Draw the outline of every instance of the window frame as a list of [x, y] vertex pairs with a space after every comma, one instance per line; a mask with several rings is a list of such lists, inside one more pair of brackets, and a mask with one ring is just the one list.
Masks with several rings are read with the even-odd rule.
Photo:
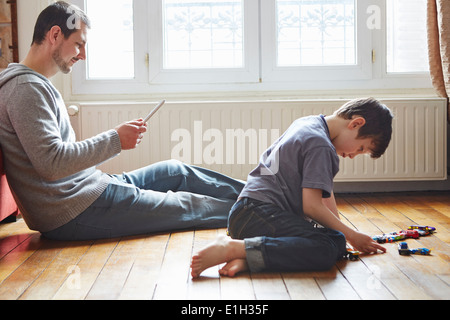
[[[154, 44], [149, 51], [149, 82], [153, 84], [180, 84], [189, 83], [193, 84], [216, 83], [255, 83], [259, 81], [259, 62], [254, 57], [259, 55], [259, 47], [258, 40], [254, 35], [259, 33], [258, 28], [258, 0], [245, 0], [243, 4], [243, 11], [244, 15], [243, 20], [244, 35], [243, 39], [244, 55], [243, 68], [216, 68], [194, 69], [163, 69], [163, 58], [164, 36], [162, 30], [155, 27], [150, 27], [148, 44]], [[162, 0], [149, 1], [148, 11], [149, 21], [153, 21], [155, 25], [163, 26], [163, 15]]]
[[263, 81], [274, 82], [299, 82], [322, 81], [362, 80], [372, 79], [372, 34], [365, 24], [365, 20], [360, 18], [367, 10], [368, 4], [368, 0], [361, 0], [355, 1], [356, 7], [356, 65], [335, 65], [313, 66], [295, 66], [289, 67], [281, 66], [277, 66], [277, 37], [275, 28], [276, 22], [276, 0], [266, 0], [261, 3], [262, 15], [267, 19], [268, 23], [262, 25], [261, 32], [267, 36], [262, 38], [262, 76]]
[[[134, 14], [134, 54], [135, 62], [134, 79], [88, 79], [87, 66], [87, 61], [80, 61], [74, 65], [72, 75], [72, 93], [76, 95], [87, 94], [91, 95], [102, 94], [117, 94], [133, 93], [135, 94], [142, 93], [148, 90], [148, 77], [145, 66], [145, 57], [147, 50], [147, 34], [146, 30], [148, 30], [147, 20], [144, 15]], [[133, 9], [134, 13], [139, 12], [144, 5], [148, 2], [145, 0], [133, 0]], [[73, 4], [78, 6], [84, 10], [85, 8], [85, 0], [72, 0]], [[89, 46], [89, 33], [87, 45]], [[113, 51], [113, 46], [111, 50]]]
[[[357, 55], [357, 64], [353, 66], [320, 66], [276, 67], [276, 58], [275, 0], [244, 0], [244, 58], [245, 68], [221, 69], [163, 70], [162, 0], [133, 0], [135, 40], [135, 79], [87, 79], [86, 62], [81, 61], [75, 65], [70, 84], [72, 96], [95, 96], [106, 95], [122, 96], [126, 95], [173, 94], [186, 92], [204, 96], [219, 92], [277, 92], [314, 90], [318, 91], [343, 90], [374, 90], [431, 89], [432, 85], [429, 73], [387, 73], [387, 55], [386, 0], [357, 0]], [[381, 29], [369, 30], [366, 24], [369, 5], [380, 7], [381, 13]], [[85, 0], [73, 0], [73, 3], [84, 9]]]

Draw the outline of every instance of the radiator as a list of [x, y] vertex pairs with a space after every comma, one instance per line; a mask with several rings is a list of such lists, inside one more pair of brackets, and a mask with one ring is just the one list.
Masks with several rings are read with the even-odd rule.
[[[257, 164], [260, 154], [287, 129], [294, 120], [300, 117], [317, 114], [330, 115], [346, 101], [342, 100], [307, 101], [296, 101], [222, 102], [199, 102], [193, 103], [177, 102], [169, 103], [155, 116], [149, 121], [149, 130], [143, 142], [136, 150], [124, 152], [117, 157], [103, 164], [99, 168], [108, 173], [119, 173], [136, 169], [163, 160], [174, 159], [215, 170], [239, 179], [246, 179], [248, 174]], [[359, 156], [354, 159], [341, 159], [340, 170], [335, 181], [351, 182], [367, 181], [445, 180], [447, 176], [446, 108], [445, 99], [397, 99], [381, 100], [395, 113], [393, 138], [388, 150], [382, 158], [374, 160], [367, 156]], [[94, 104], [84, 103], [79, 105], [79, 135], [82, 139], [88, 138], [128, 120], [143, 117], [156, 105], [152, 103]]]

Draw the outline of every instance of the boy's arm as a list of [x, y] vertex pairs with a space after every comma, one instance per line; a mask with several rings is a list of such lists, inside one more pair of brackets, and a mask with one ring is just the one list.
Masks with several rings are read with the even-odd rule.
[[334, 192], [331, 192], [331, 194], [330, 198], [322, 198], [322, 201], [325, 206], [340, 220], [340, 217], [338, 209], [336, 203]]
[[303, 198], [303, 209], [305, 214], [325, 227], [342, 232], [345, 236], [348, 242], [357, 250], [366, 253], [375, 253], [379, 250], [386, 252], [385, 248], [374, 241], [371, 237], [367, 235], [352, 229], [340, 221], [340, 219], [326, 206], [322, 200], [322, 190], [316, 189], [302, 188]]

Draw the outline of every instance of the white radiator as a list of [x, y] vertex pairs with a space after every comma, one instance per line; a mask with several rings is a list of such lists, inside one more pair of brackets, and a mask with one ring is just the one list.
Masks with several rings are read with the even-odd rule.
[[[340, 100], [310, 101], [225, 102], [168, 103], [149, 123], [149, 131], [141, 145], [135, 150], [126, 152], [99, 167], [106, 172], [119, 173], [136, 169], [163, 160], [174, 158], [184, 162], [212, 169], [240, 179], [246, 179], [247, 175], [255, 166], [261, 153], [299, 117], [316, 114], [330, 115], [346, 101]], [[382, 101], [387, 104], [395, 114], [393, 139], [385, 155], [376, 161], [367, 156], [360, 156], [354, 159], [341, 159], [341, 169], [335, 181], [394, 181], [417, 180], [445, 180], [447, 175], [446, 108], [444, 99], [387, 99]], [[155, 104], [146, 103], [110, 104], [86, 104], [80, 104], [80, 126], [82, 139], [90, 137], [128, 120], [143, 117], [152, 109]]]

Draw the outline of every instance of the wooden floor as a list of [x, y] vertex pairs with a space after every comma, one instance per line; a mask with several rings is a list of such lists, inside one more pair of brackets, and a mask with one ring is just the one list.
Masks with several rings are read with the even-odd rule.
[[386, 244], [389, 253], [363, 256], [357, 261], [341, 261], [329, 272], [243, 274], [233, 279], [218, 276], [216, 267], [206, 270], [203, 277], [197, 280], [191, 280], [189, 266], [192, 254], [219, 234], [225, 234], [225, 229], [167, 234], [99, 241], [72, 242], [55, 242], [41, 238], [40, 234], [29, 230], [21, 219], [14, 223], [0, 225], [0, 300], [33, 299], [72, 299], [76, 300], [91, 299], [216, 300], [230, 300], [365, 299], [450, 299], [450, 192], [432, 193], [337, 195], [338, 206], [345, 223], [370, 235], [398, 231], [414, 224], [431, 225], [438, 229], [432, 236], [406, 240], [411, 248], [424, 247], [432, 249], [432, 256], [399, 256], [396, 244]]

